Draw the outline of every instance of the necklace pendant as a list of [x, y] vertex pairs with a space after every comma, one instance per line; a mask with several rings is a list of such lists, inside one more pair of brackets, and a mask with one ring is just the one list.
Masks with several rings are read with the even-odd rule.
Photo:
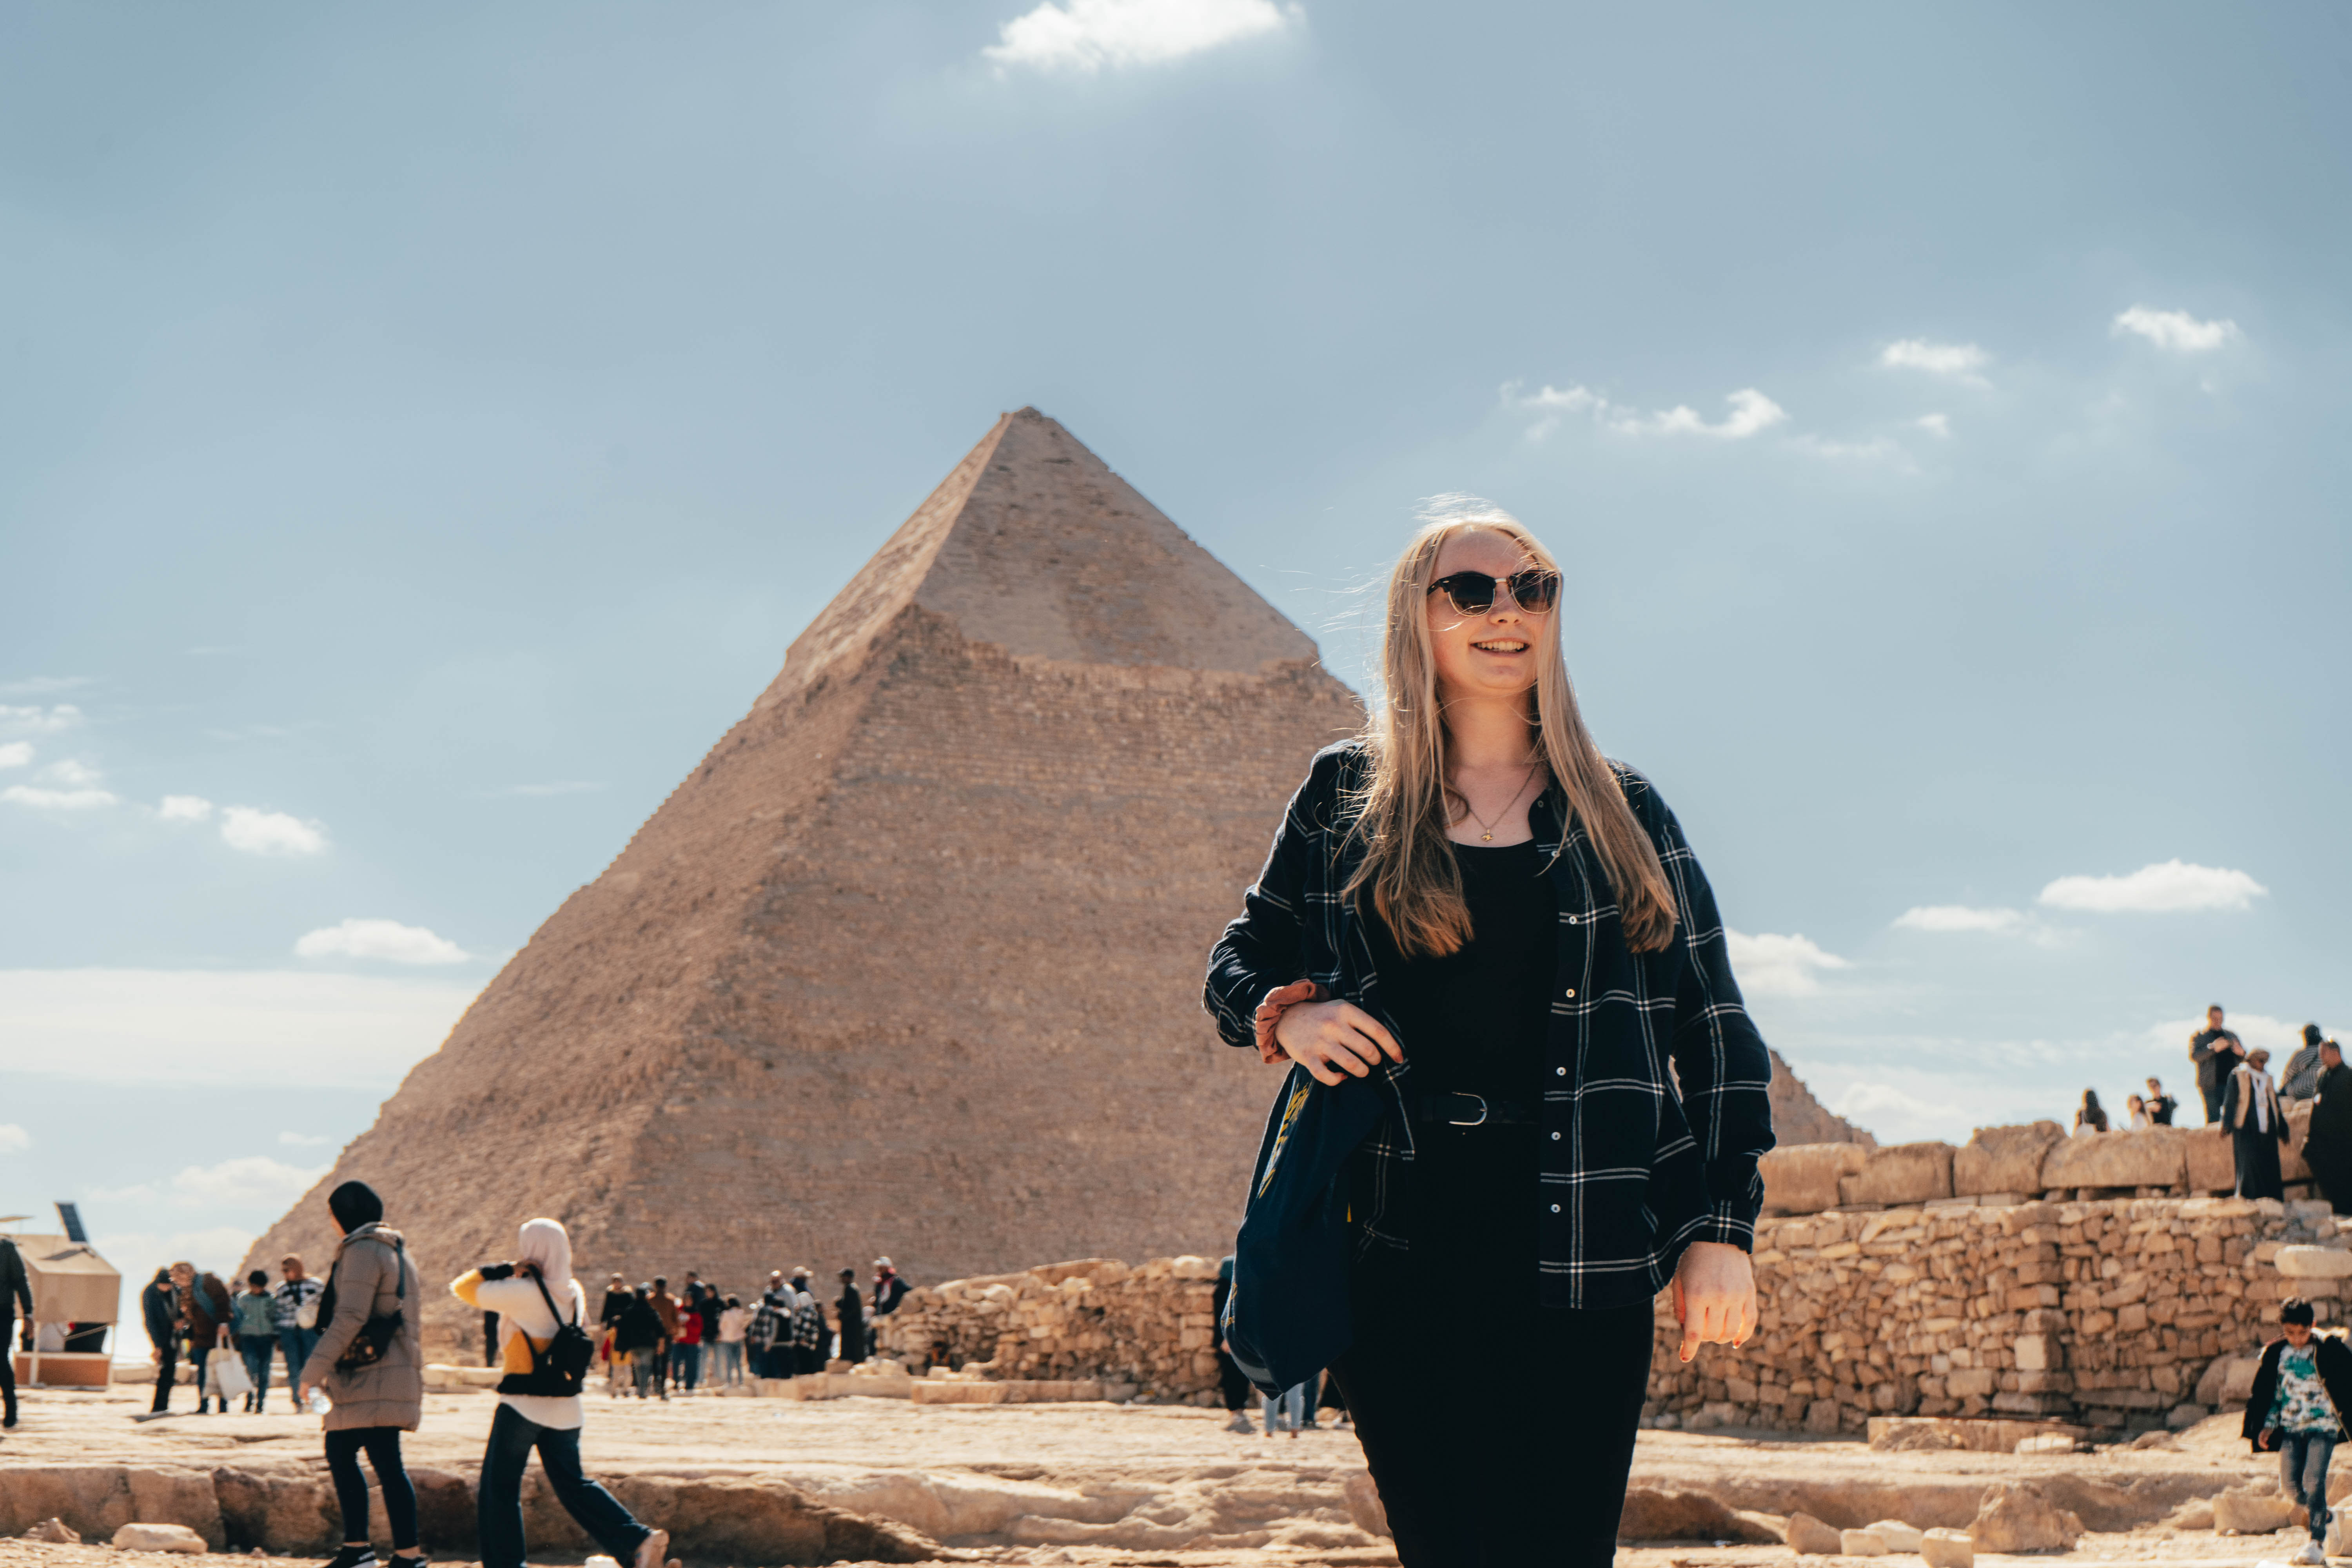
[[1490, 832], [1486, 832], [1482, 835], [1485, 841], [1491, 842], [1494, 835]]

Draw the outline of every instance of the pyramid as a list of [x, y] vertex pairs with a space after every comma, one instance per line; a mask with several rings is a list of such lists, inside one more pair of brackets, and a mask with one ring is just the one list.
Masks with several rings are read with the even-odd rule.
[[[567, 1223], [582, 1278], [703, 1275], [738, 1291], [795, 1264], [825, 1274], [887, 1254], [919, 1283], [1080, 1257], [1221, 1252], [1228, 1246], [1274, 1077], [1217, 1039], [1198, 1002], [1206, 957], [1313, 752], [1360, 721], [1357, 699], [1319, 667], [1312, 642], [1051, 419], [1028, 407], [1003, 416], [789, 647], [782, 672], [596, 879], [566, 899], [247, 1263], [331, 1251], [323, 1194], [352, 1176], [373, 1184], [433, 1281], [509, 1252], [518, 1222], [544, 1213]], [[427, 1334], [445, 1348], [462, 1327], [458, 1308], [436, 1289]]]

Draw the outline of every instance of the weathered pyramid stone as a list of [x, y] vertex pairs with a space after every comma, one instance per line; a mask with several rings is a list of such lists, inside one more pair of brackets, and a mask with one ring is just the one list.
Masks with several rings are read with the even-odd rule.
[[[353, 1175], [375, 1184], [434, 1282], [509, 1250], [520, 1219], [544, 1213], [566, 1221], [582, 1276], [702, 1273], [740, 1291], [778, 1266], [830, 1271], [887, 1254], [919, 1280], [1011, 1269], [1055, 1258], [1223, 1250], [1274, 1081], [1253, 1056], [1220, 1045], [1197, 1003], [1205, 956], [1314, 751], [1359, 723], [1355, 697], [1318, 667], [1312, 643], [1052, 420], [1027, 408], [1003, 417], [790, 647], [782, 673], [604, 871], [547, 920], [314, 1191], [254, 1247], [253, 1259], [329, 1252], [323, 1193]], [[459, 1320], [436, 1289], [436, 1341]]]

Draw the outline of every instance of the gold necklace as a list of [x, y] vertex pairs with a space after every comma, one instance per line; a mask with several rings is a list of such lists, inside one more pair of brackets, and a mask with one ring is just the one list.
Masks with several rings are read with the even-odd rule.
[[1539, 752], [1530, 763], [1520, 784], [1504, 808], [1499, 811], [1494, 823], [1480, 817], [1470, 803], [1466, 792], [1455, 790], [1463, 800], [1465, 813], [1471, 816], [1482, 829], [1482, 840], [1492, 843], [1494, 826], [1516, 805], [1530, 782], [1542, 759]]

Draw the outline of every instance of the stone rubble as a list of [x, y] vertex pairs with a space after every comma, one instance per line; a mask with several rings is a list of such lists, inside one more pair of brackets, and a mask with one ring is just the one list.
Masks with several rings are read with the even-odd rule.
[[941, 1365], [965, 1378], [985, 1380], [1097, 1380], [1105, 1397], [1203, 1404], [1215, 1402], [1217, 1383], [1213, 1306], [1218, 1263], [1213, 1259], [1182, 1255], [1131, 1266], [1113, 1259], [1087, 1259], [1039, 1267], [1018, 1273], [957, 1280], [910, 1290], [896, 1312], [878, 1321], [877, 1340], [881, 1355], [897, 1360], [919, 1376]]

